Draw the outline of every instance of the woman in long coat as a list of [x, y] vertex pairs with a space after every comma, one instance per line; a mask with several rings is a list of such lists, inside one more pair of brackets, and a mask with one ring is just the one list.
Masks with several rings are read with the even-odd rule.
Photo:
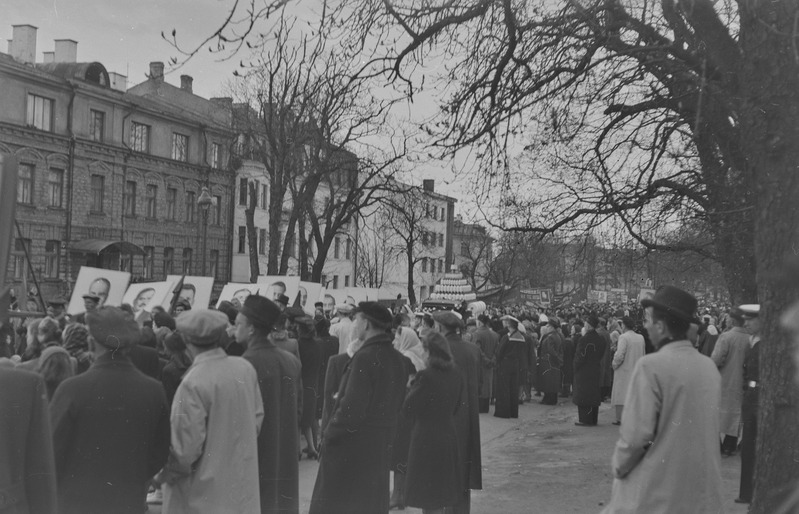
[[541, 363], [541, 375], [543, 398], [540, 403], [548, 405], [557, 405], [557, 400], [561, 385], [561, 368], [563, 364], [563, 355], [562, 340], [559, 331], [559, 322], [557, 318], [551, 317], [541, 340], [541, 352], [538, 359]]
[[497, 358], [497, 376], [496, 399], [494, 416], [502, 418], [518, 418], [519, 394], [521, 363], [527, 343], [524, 337], [518, 330], [519, 321], [511, 316], [506, 316], [501, 319], [508, 331], [500, 340]]
[[574, 387], [573, 402], [578, 408], [578, 418], [577, 426], [593, 426], [597, 424], [599, 406], [602, 402], [601, 392], [602, 378], [601, 362], [607, 346], [605, 339], [596, 331], [599, 321], [597, 317], [591, 316], [587, 319], [588, 330], [580, 340], [575, 350], [574, 367]]
[[460, 372], [454, 365], [447, 341], [440, 333], [432, 333], [426, 337], [424, 343], [429, 353], [427, 368], [417, 373], [403, 405], [403, 413], [412, 423], [405, 494], [406, 505], [423, 509], [424, 514], [443, 513], [443, 508], [457, 503], [460, 493], [459, 460], [454, 416], [458, 409], [465, 390], [465, 382]]

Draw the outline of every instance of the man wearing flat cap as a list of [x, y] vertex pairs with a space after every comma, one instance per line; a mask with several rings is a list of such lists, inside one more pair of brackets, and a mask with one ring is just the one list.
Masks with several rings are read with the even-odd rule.
[[59, 512], [63, 514], [76, 513], [140, 513], [144, 505], [149, 481], [164, 464], [169, 452], [169, 409], [161, 383], [144, 375], [136, 369], [127, 356], [130, 347], [136, 343], [140, 335], [138, 326], [131, 315], [116, 307], [104, 307], [87, 312], [86, 319], [90, 336], [90, 346], [96, 357], [94, 364], [85, 372], [62, 382], [53, 396], [50, 407], [53, 430], [53, 442], [56, 465]]
[[325, 429], [320, 465], [311, 501], [310, 514], [370, 514], [389, 511], [389, 474], [391, 455], [390, 449], [397, 423], [397, 416], [404, 400], [408, 375], [403, 355], [393, 348], [393, 338], [389, 331], [392, 325], [392, 316], [388, 309], [375, 302], [361, 302], [354, 316], [353, 337], [364, 341], [362, 346], [353, 356], [341, 380], [330, 420]]
[[67, 318], [65, 306], [68, 303], [64, 297], [60, 296], [53, 297], [47, 303], [48, 306], [46, 311], [48, 316], [56, 320], [59, 324], [60, 329], [63, 330], [67, 323]]
[[235, 339], [247, 348], [242, 356], [253, 365], [257, 373], [265, 417], [257, 441], [258, 451], [260, 502], [262, 513], [297, 513], [299, 509], [298, 461], [297, 457], [298, 439], [298, 413], [302, 396], [301, 364], [296, 356], [276, 346], [269, 336], [282, 311], [275, 302], [261, 296], [253, 295], [246, 299], [236, 318]]
[[640, 301], [645, 310], [645, 328], [658, 351], [640, 358], [634, 368], [624, 405], [619, 437], [612, 460], [613, 483], [612, 498], [604, 513], [722, 512], [719, 440], [719, 420], [720, 376], [712, 360], [698, 352], [687, 338], [689, 324], [695, 323], [696, 299], [687, 292], [672, 286], [661, 286], [652, 297]]
[[[468, 514], [470, 510], [470, 489], [482, 490], [482, 475], [478, 393], [481, 376], [480, 357], [480, 350], [476, 345], [463, 341], [459, 333], [463, 326], [460, 316], [451, 311], [438, 311], [432, 314], [436, 330], [444, 335], [448, 342], [455, 364], [462, 374], [467, 389], [461, 398], [461, 405], [456, 413], [454, 422], [458, 438], [458, 444], [461, 466], [461, 494], [458, 502], [452, 509], [453, 514]], [[518, 382], [514, 393], [518, 399]], [[498, 355], [497, 362], [501, 361]], [[499, 383], [497, 393], [499, 395]]]
[[228, 356], [220, 346], [226, 334], [228, 320], [226, 314], [213, 310], [189, 310], [176, 317], [177, 330], [182, 336], [193, 362], [177, 389], [172, 405], [171, 418], [171, 449], [169, 459], [158, 479], [165, 482], [163, 511], [167, 513], [178, 512], [212, 513], [233, 512], [247, 514], [256, 514], [260, 512], [257, 451], [257, 437], [264, 415], [257, 375], [252, 365], [242, 357]]

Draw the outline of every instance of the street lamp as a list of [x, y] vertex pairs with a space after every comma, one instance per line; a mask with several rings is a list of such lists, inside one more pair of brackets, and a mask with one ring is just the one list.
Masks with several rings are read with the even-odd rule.
[[203, 187], [200, 195], [197, 201], [197, 203], [201, 210], [202, 214], [202, 276], [206, 276], [206, 261], [208, 214], [209, 208], [213, 202], [213, 200], [209, 192], [207, 187]]

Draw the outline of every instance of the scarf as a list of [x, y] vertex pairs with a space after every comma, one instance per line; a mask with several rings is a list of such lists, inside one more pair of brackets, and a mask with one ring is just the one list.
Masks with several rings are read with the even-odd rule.
[[424, 370], [427, 366], [427, 353], [422, 344], [419, 338], [414, 331], [406, 327], [398, 327], [395, 336], [393, 343], [394, 348], [410, 359], [417, 372]]

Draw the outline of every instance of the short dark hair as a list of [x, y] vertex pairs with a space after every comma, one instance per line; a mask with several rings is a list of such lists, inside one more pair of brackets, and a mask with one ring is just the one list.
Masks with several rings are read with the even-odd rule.
[[424, 325], [430, 328], [434, 328], [434, 321], [431, 315], [426, 313], [423, 317], [423, 321]]
[[682, 339], [686, 338], [691, 322], [683, 318], [674, 315], [666, 311], [653, 306], [652, 309], [652, 321], [662, 321], [666, 326], [669, 331], [671, 336], [676, 339]]
[[598, 327], [600, 322], [598, 317], [593, 315], [590, 315], [586, 320], [587, 324], [594, 328], [594, 329]]

